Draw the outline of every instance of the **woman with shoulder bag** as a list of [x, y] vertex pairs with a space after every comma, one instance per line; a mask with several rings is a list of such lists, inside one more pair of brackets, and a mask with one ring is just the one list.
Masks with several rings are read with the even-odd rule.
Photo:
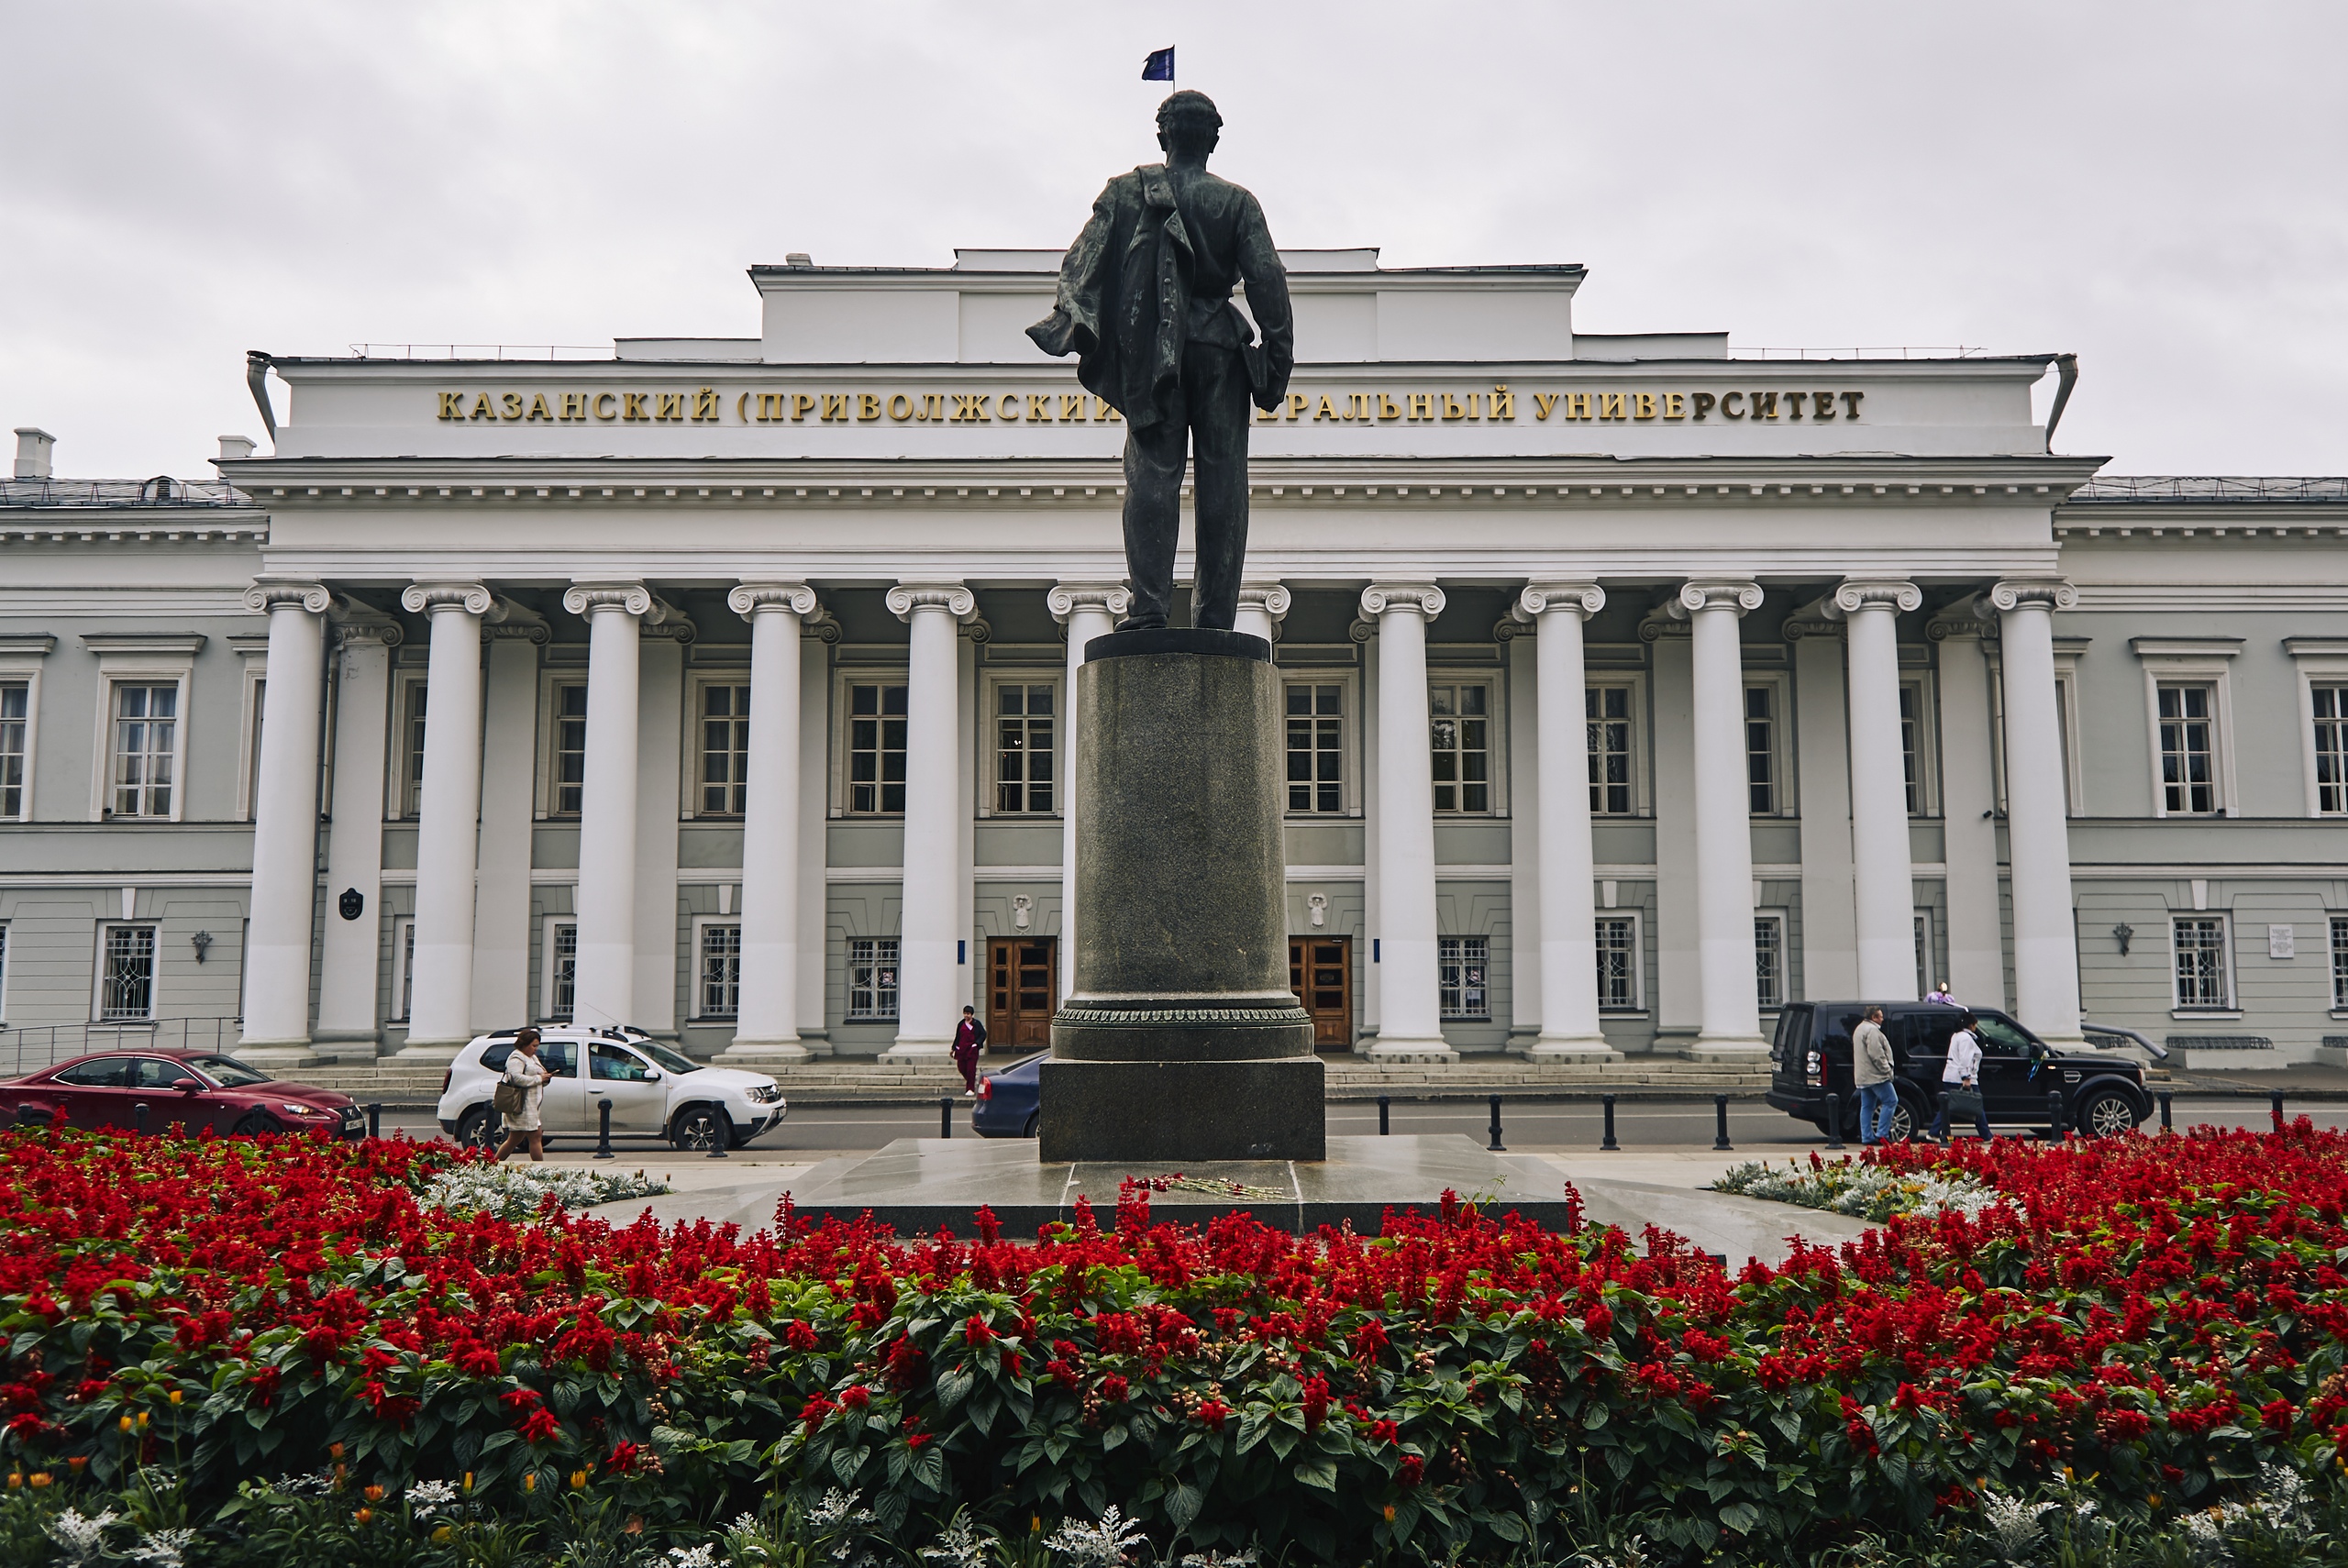
[[540, 1039], [537, 1029], [526, 1026], [519, 1031], [493, 1099], [493, 1108], [504, 1123], [507, 1134], [493, 1156], [500, 1161], [526, 1143], [532, 1161], [544, 1161], [541, 1110], [549, 1072], [539, 1055]]
[[1950, 1038], [1943, 1077], [1944, 1090], [1931, 1135], [1947, 1143], [1952, 1117], [1969, 1112], [1974, 1118], [1979, 1138], [1986, 1143], [1993, 1138], [1978, 1079], [1982, 1053], [1975, 1030], [1978, 1021], [1968, 1011], [1962, 1016], [1958, 1028]]

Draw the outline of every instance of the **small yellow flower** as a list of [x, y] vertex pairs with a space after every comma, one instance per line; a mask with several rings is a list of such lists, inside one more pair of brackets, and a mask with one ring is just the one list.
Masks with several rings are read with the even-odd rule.
[[172, 1388], [168, 1395], [168, 1401], [172, 1405], [177, 1406], [183, 1402], [183, 1391], [177, 1388]]
[[1033, 1515], [1031, 1518], [1031, 1534], [1040, 1533], [1041, 1528], [1040, 1515]]
[[6, 1477], [6, 1485], [8, 1488], [13, 1489], [20, 1488], [24, 1483], [24, 1475], [19, 1472], [10, 1472]]
[[148, 1426], [150, 1419], [150, 1414], [145, 1411], [140, 1411], [136, 1418], [137, 1426], [142, 1430]]
[[468, 1472], [463, 1474], [463, 1489], [468, 1495], [472, 1491], [474, 1485], [474, 1479], [473, 1473]]
[[362, 1489], [362, 1495], [368, 1503], [371, 1504], [382, 1500], [384, 1495], [384, 1488], [379, 1485], [370, 1485]]
[[525, 1492], [534, 1492], [536, 1485], [536, 1472], [526, 1472], [522, 1479]]
[[119, 1430], [127, 1433], [133, 1430], [133, 1420], [127, 1414], [119, 1419]]
[[451, 1525], [444, 1524], [433, 1531], [430, 1539], [437, 1543], [445, 1544], [453, 1538], [453, 1530]]
[[370, 1524], [373, 1517], [372, 1509], [362, 1507], [355, 1511], [353, 1516], [355, 1523], [363, 1526]]
[[587, 1485], [589, 1477], [587, 1470], [582, 1469], [572, 1472], [570, 1477], [570, 1484], [574, 1490], [582, 1490]]
[[44, 1488], [51, 1485], [52, 1477], [48, 1472], [37, 1472], [30, 1474], [27, 1483], [35, 1489]]
[[1396, 1517], [1396, 1506], [1389, 1502], [1383, 1508], [1383, 1518], [1389, 1523], [1392, 1522]]
[[88, 1463], [87, 1455], [75, 1455], [70, 1457], [67, 1462], [70, 1471], [78, 1475], [84, 1470]]

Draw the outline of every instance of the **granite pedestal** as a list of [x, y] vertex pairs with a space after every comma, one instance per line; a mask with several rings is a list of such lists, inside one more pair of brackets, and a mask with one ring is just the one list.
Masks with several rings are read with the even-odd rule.
[[1073, 720], [1080, 741], [1070, 792], [1077, 823], [1074, 982], [1052, 1024], [1052, 1057], [1040, 1066], [1038, 1156], [1047, 1165], [1074, 1162], [1320, 1161], [1325, 1153], [1323, 1066], [1312, 1053], [1311, 1020], [1290, 989], [1281, 805], [1286, 757], [1279, 743], [1279, 682], [1267, 641], [1234, 632], [1177, 629], [1116, 633], [1092, 639], [1078, 678]]

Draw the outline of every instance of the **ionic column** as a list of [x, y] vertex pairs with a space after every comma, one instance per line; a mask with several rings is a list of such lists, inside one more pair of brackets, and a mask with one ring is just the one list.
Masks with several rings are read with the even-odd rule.
[[324, 668], [324, 614], [331, 597], [318, 583], [261, 581], [245, 593], [247, 608], [269, 613], [269, 647], [255, 815], [242, 1049], [277, 1047], [308, 1057], [310, 980], [316, 864], [321, 708]]
[[958, 813], [968, 814], [969, 802], [958, 800], [960, 730], [958, 623], [976, 614], [975, 596], [966, 585], [948, 583], [901, 583], [888, 591], [886, 603], [909, 627], [905, 809], [903, 822], [898, 1035], [880, 1061], [891, 1066], [937, 1061], [947, 1056], [959, 1013], [956, 943], [965, 923], [958, 895], [959, 830]]
[[406, 1051], [441, 1056], [471, 1038], [471, 1018], [481, 764], [482, 664], [480, 628], [493, 596], [480, 583], [418, 582], [403, 591], [402, 603], [411, 613], [430, 613], [426, 737], [417, 845], [413, 966]]
[[1948, 965], [1943, 976], [1962, 1001], [2002, 1009], [2006, 1004], [2006, 975], [1996, 830], [1990, 689], [1982, 635], [1991, 629], [1981, 616], [1959, 607], [1933, 621], [1926, 633], [1938, 646], [1939, 776], [1944, 848]]
[[1268, 643], [1275, 641], [1279, 623], [1285, 617], [1292, 602], [1291, 591], [1279, 582], [1250, 581], [1241, 585], [1235, 631], [1262, 638]]
[[803, 619], [816, 610], [816, 594], [803, 583], [741, 583], [728, 593], [728, 606], [752, 624], [752, 650], [748, 767], [748, 795], [743, 830], [739, 1011], [734, 1039], [724, 1055], [803, 1061], [809, 1055], [797, 1032], [800, 903], [800, 805], [801, 629]]
[[1913, 583], [1895, 580], [1846, 580], [1829, 599], [1830, 611], [1846, 620], [1852, 835], [1859, 996], [1870, 999], [1894, 1000], [1913, 995], [1916, 985], [1913, 882], [1900, 728], [1897, 616], [1920, 607], [1922, 595]]
[[1593, 582], [1535, 582], [1522, 591], [1518, 607], [1535, 621], [1538, 767], [1537, 784], [1541, 1028], [1527, 1057], [1544, 1060], [1602, 1060], [1616, 1057], [1600, 1031], [1596, 981], [1593, 890], [1594, 866], [1589, 798], [1589, 778], [1583, 643], [1584, 619], [1604, 606], [1605, 592]]
[[[365, 1042], [368, 1056], [375, 1054], [381, 1043], [380, 954], [384, 929], [381, 898], [391, 650], [404, 639], [400, 622], [344, 600], [335, 617], [338, 649], [334, 767], [327, 860], [328, 915], [324, 922], [316, 1041]], [[346, 917], [343, 900], [355, 894], [355, 910]]]
[[578, 583], [564, 591], [564, 609], [589, 621], [590, 654], [575, 909], [577, 924], [574, 1016], [578, 1023], [600, 1028], [634, 1021], [636, 853], [640, 667], [640, 619], [656, 613], [656, 601], [644, 584]]
[[[1068, 582], [1057, 585], [1047, 593], [1047, 607], [1055, 619], [1067, 626], [1067, 668], [1061, 712], [1056, 726], [1059, 743], [1057, 778], [1063, 828], [1063, 860], [1057, 984], [1058, 995], [1066, 995], [1075, 971], [1077, 935], [1077, 887], [1076, 867], [1078, 824], [1073, 792], [1077, 772], [1077, 751], [1081, 741], [1075, 723], [1077, 681], [1086, 646], [1095, 637], [1113, 631], [1116, 620], [1128, 609], [1132, 595], [1122, 584]], [[1247, 584], [1243, 586], [1238, 630], [1248, 630]]]
[[2016, 1009], [2021, 1021], [2050, 1043], [2074, 1043], [2081, 1040], [2077, 942], [2067, 846], [2067, 807], [2064, 778], [2063, 739], [2056, 705], [2052, 612], [2077, 604], [2076, 589], [2061, 579], [2007, 580], [1993, 586], [1987, 598], [1999, 613]]
[[1739, 621], [1764, 600], [1761, 588], [1748, 580], [1692, 580], [1683, 584], [1671, 605], [1672, 614], [1689, 621], [1692, 674], [1692, 745], [1700, 1024], [1691, 1054], [1700, 1058], [1761, 1052], [1755, 968], [1754, 904]]
[[1375, 928], [1380, 974], [1380, 1032], [1366, 1055], [1376, 1059], [1452, 1060], [1457, 1055], [1443, 1041], [1440, 1021], [1432, 776], [1425, 645], [1427, 624], [1445, 605], [1445, 594], [1434, 583], [1375, 583], [1363, 591], [1361, 613], [1376, 624], [1379, 658], [1379, 797], [1377, 820], [1379, 887]]
[[476, 1031], [513, 1027], [533, 1016], [528, 983], [531, 943], [533, 823], [538, 748], [539, 649], [549, 640], [549, 626], [537, 613], [501, 596], [493, 605], [483, 629], [486, 649], [481, 805], [474, 923], [474, 963], [471, 1017]]

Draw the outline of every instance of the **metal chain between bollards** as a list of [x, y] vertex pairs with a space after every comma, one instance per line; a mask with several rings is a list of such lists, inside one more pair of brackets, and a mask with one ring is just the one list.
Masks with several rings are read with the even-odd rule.
[[599, 1099], [599, 1135], [596, 1150], [593, 1157], [596, 1159], [612, 1159], [615, 1157], [611, 1142], [611, 1128], [613, 1102], [608, 1097]]

